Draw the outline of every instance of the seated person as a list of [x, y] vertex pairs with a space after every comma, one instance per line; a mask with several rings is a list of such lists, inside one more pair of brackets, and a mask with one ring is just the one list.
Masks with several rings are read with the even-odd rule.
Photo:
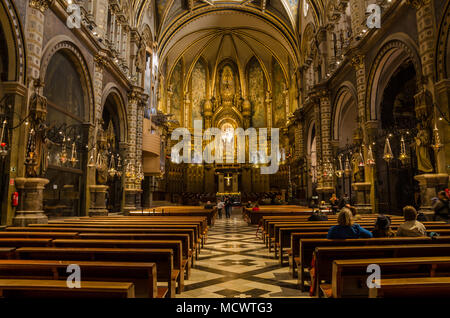
[[342, 208], [337, 217], [338, 225], [333, 226], [329, 229], [327, 237], [329, 239], [339, 239], [362, 238], [372, 238], [373, 236], [371, 232], [365, 229], [358, 224], [353, 223], [353, 219], [352, 212], [347, 207]]
[[426, 236], [426, 228], [421, 222], [417, 221], [417, 216], [418, 214], [415, 208], [411, 206], [405, 206], [403, 209], [404, 219], [405, 217], [405, 222], [399, 226], [395, 236], [402, 237], [417, 237]]
[[322, 213], [320, 210], [315, 210], [311, 215], [310, 217], [309, 215], [308, 221], [327, 221], [328, 219], [327, 215]]
[[212, 201], [207, 201], [206, 205], [203, 207], [206, 209], [212, 209], [214, 207], [211, 202]]
[[246, 205], [246, 208], [252, 208], [252, 204], [251, 201], [248, 201]]
[[361, 215], [357, 214], [357, 211], [355, 207], [353, 206], [351, 206], [347, 204], [346, 207], [352, 212], [352, 216], [354, 221], [358, 221], [362, 219]]
[[252, 211], [259, 211], [260, 209], [258, 204], [254, 204], [256, 205], [252, 208]]
[[391, 221], [390, 217], [384, 215], [380, 215], [379, 217], [378, 215], [374, 228], [373, 232], [372, 230], [373, 237], [392, 237], [396, 234], [390, 228]]

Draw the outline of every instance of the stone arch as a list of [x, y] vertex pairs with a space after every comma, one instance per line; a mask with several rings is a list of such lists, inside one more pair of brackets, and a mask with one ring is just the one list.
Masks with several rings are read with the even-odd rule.
[[91, 76], [84, 56], [77, 46], [67, 36], [61, 35], [62, 36], [57, 36], [50, 40], [43, 51], [41, 63], [40, 78], [45, 85], [44, 79], [51, 59], [55, 53], [61, 51], [72, 61], [80, 76], [82, 88], [85, 93], [84, 98], [84, 112], [85, 116], [84, 120], [91, 122], [95, 119], [94, 111], [95, 107]]
[[349, 82], [345, 82], [338, 90], [333, 105], [334, 105], [333, 110], [334, 109], [332, 121], [332, 137], [334, 141], [338, 141], [341, 143], [346, 141], [347, 137], [351, 136], [352, 131], [349, 131], [352, 127], [348, 125], [353, 122], [356, 129], [357, 123], [357, 97], [356, 90], [353, 85]]
[[3, 0], [0, 5], [0, 27], [3, 32], [5, 50], [2, 54], [6, 54], [4, 62], [2, 60], [3, 67], [6, 68], [5, 73], [0, 80], [11, 81], [16, 81], [26, 85], [26, 76], [27, 78], [26, 69], [26, 49], [21, 21], [18, 16], [14, 2], [10, 0]]
[[406, 62], [411, 61], [417, 74], [417, 82], [418, 84], [422, 83], [422, 70], [417, 48], [412, 40], [406, 34], [394, 34], [386, 40], [377, 53], [369, 72], [366, 96], [366, 104], [368, 108], [366, 112], [367, 120], [379, 120], [380, 108], [382, 97], [382, 93], [386, 87], [389, 79], [392, 76], [399, 66]]
[[436, 81], [449, 78], [450, 72], [450, 15], [450, 2], [447, 2], [444, 14], [441, 21], [439, 25], [438, 33], [438, 37], [436, 43], [436, 63], [435, 67]]
[[113, 83], [108, 83], [105, 87], [102, 94], [101, 107], [100, 116], [102, 116], [104, 110], [105, 104], [108, 98], [112, 98], [116, 107], [116, 114], [119, 120], [119, 133], [120, 131], [119, 138], [120, 136], [119, 142], [127, 142], [128, 134], [127, 117], [127, 113], [125, 105], [125, 100], [122, 95], [117, 86]]

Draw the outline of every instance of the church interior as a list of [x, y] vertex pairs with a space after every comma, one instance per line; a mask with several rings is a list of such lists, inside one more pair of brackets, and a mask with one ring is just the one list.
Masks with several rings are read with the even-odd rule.
[[0, 298], [345, 298], [450, 297], [450, 0], [0, 0]]

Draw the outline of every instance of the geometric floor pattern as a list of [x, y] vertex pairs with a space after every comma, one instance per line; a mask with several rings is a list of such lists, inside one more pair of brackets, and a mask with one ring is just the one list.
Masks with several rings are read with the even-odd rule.
[[278, 298], [309, 297], [308, 292], [301, 292], [296, 285], [296, 280], [290, 276], [288, 267], [280, 267], [278, 260], [273, 259], [273, 253], [270, 254], [260, 238], [255, 236], [257, 226], [250, 226], [242, 220], [241, 214], [237, 211], [228, 219], [216, 219], [215, 225], [209, 229], [207, 241], [192, 269], [190, 279], [185, 281], [185, 291], [175, 296], [179, 298]]

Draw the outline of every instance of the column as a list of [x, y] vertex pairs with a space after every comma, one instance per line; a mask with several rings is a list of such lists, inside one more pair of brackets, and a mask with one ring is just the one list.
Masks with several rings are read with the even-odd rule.
[[[126, 152], [125, 171], [129, 162], [131, 166], [136, 167], [136, 151], [137, 129], [137, 122], [138, 104], [141, 98], [140, 90], [139, 87], [133, 87], [128, 95], [128, 109], [127, 113], [128, 131], [128, 144]], [[127, 215], [131, 211], [136, 209], [136, 192], [137, 194], [136, 180], [131, 176], [125, 176], [125, 199], [124, 214]]]
[[[368, 129], [374, 128], [370, 131], [376, 132], [378, 123], [375, 121], [375, 127], [366, 125], [366, 111], [365, 100], [367, 84], [366, 81], [365, 60], [365, 56], [360, 54], [355, 54], [352, 58], [351, 63], [355, 69], [356, 75], [357, 105], [358, 113], [357, 117], [363, 134], [363, 144], [368, 145], [372, 142], [372, 138], [369, 136]], [[365, 179], [361, 182], [356, 182], [352, 184], [352, 188], [355, 194], [355, 204], [359, 213], [370, 213], [375, 212], [375, 200], [376, 196], [375, 179], [375, 168], [373, 167], [365, 166], [364, 171]], [[364, 147], [363, 152], [364, 158], [367, 158], [367, 147]]]
[[[323, 88], [319, 91], [320, 105], [320, 117], [321, 135], [322, 163], [322, 167], [325, 167], [325, 164], [329, 164], [332, 163], [331, 133], [331, 107], [330, 98], [327, 90]], [[324, 176], [322, 170], [322, 200], [327, 201], [331, 195], [335, 190], [333, 183], [333, 176], [331, 175]]]

